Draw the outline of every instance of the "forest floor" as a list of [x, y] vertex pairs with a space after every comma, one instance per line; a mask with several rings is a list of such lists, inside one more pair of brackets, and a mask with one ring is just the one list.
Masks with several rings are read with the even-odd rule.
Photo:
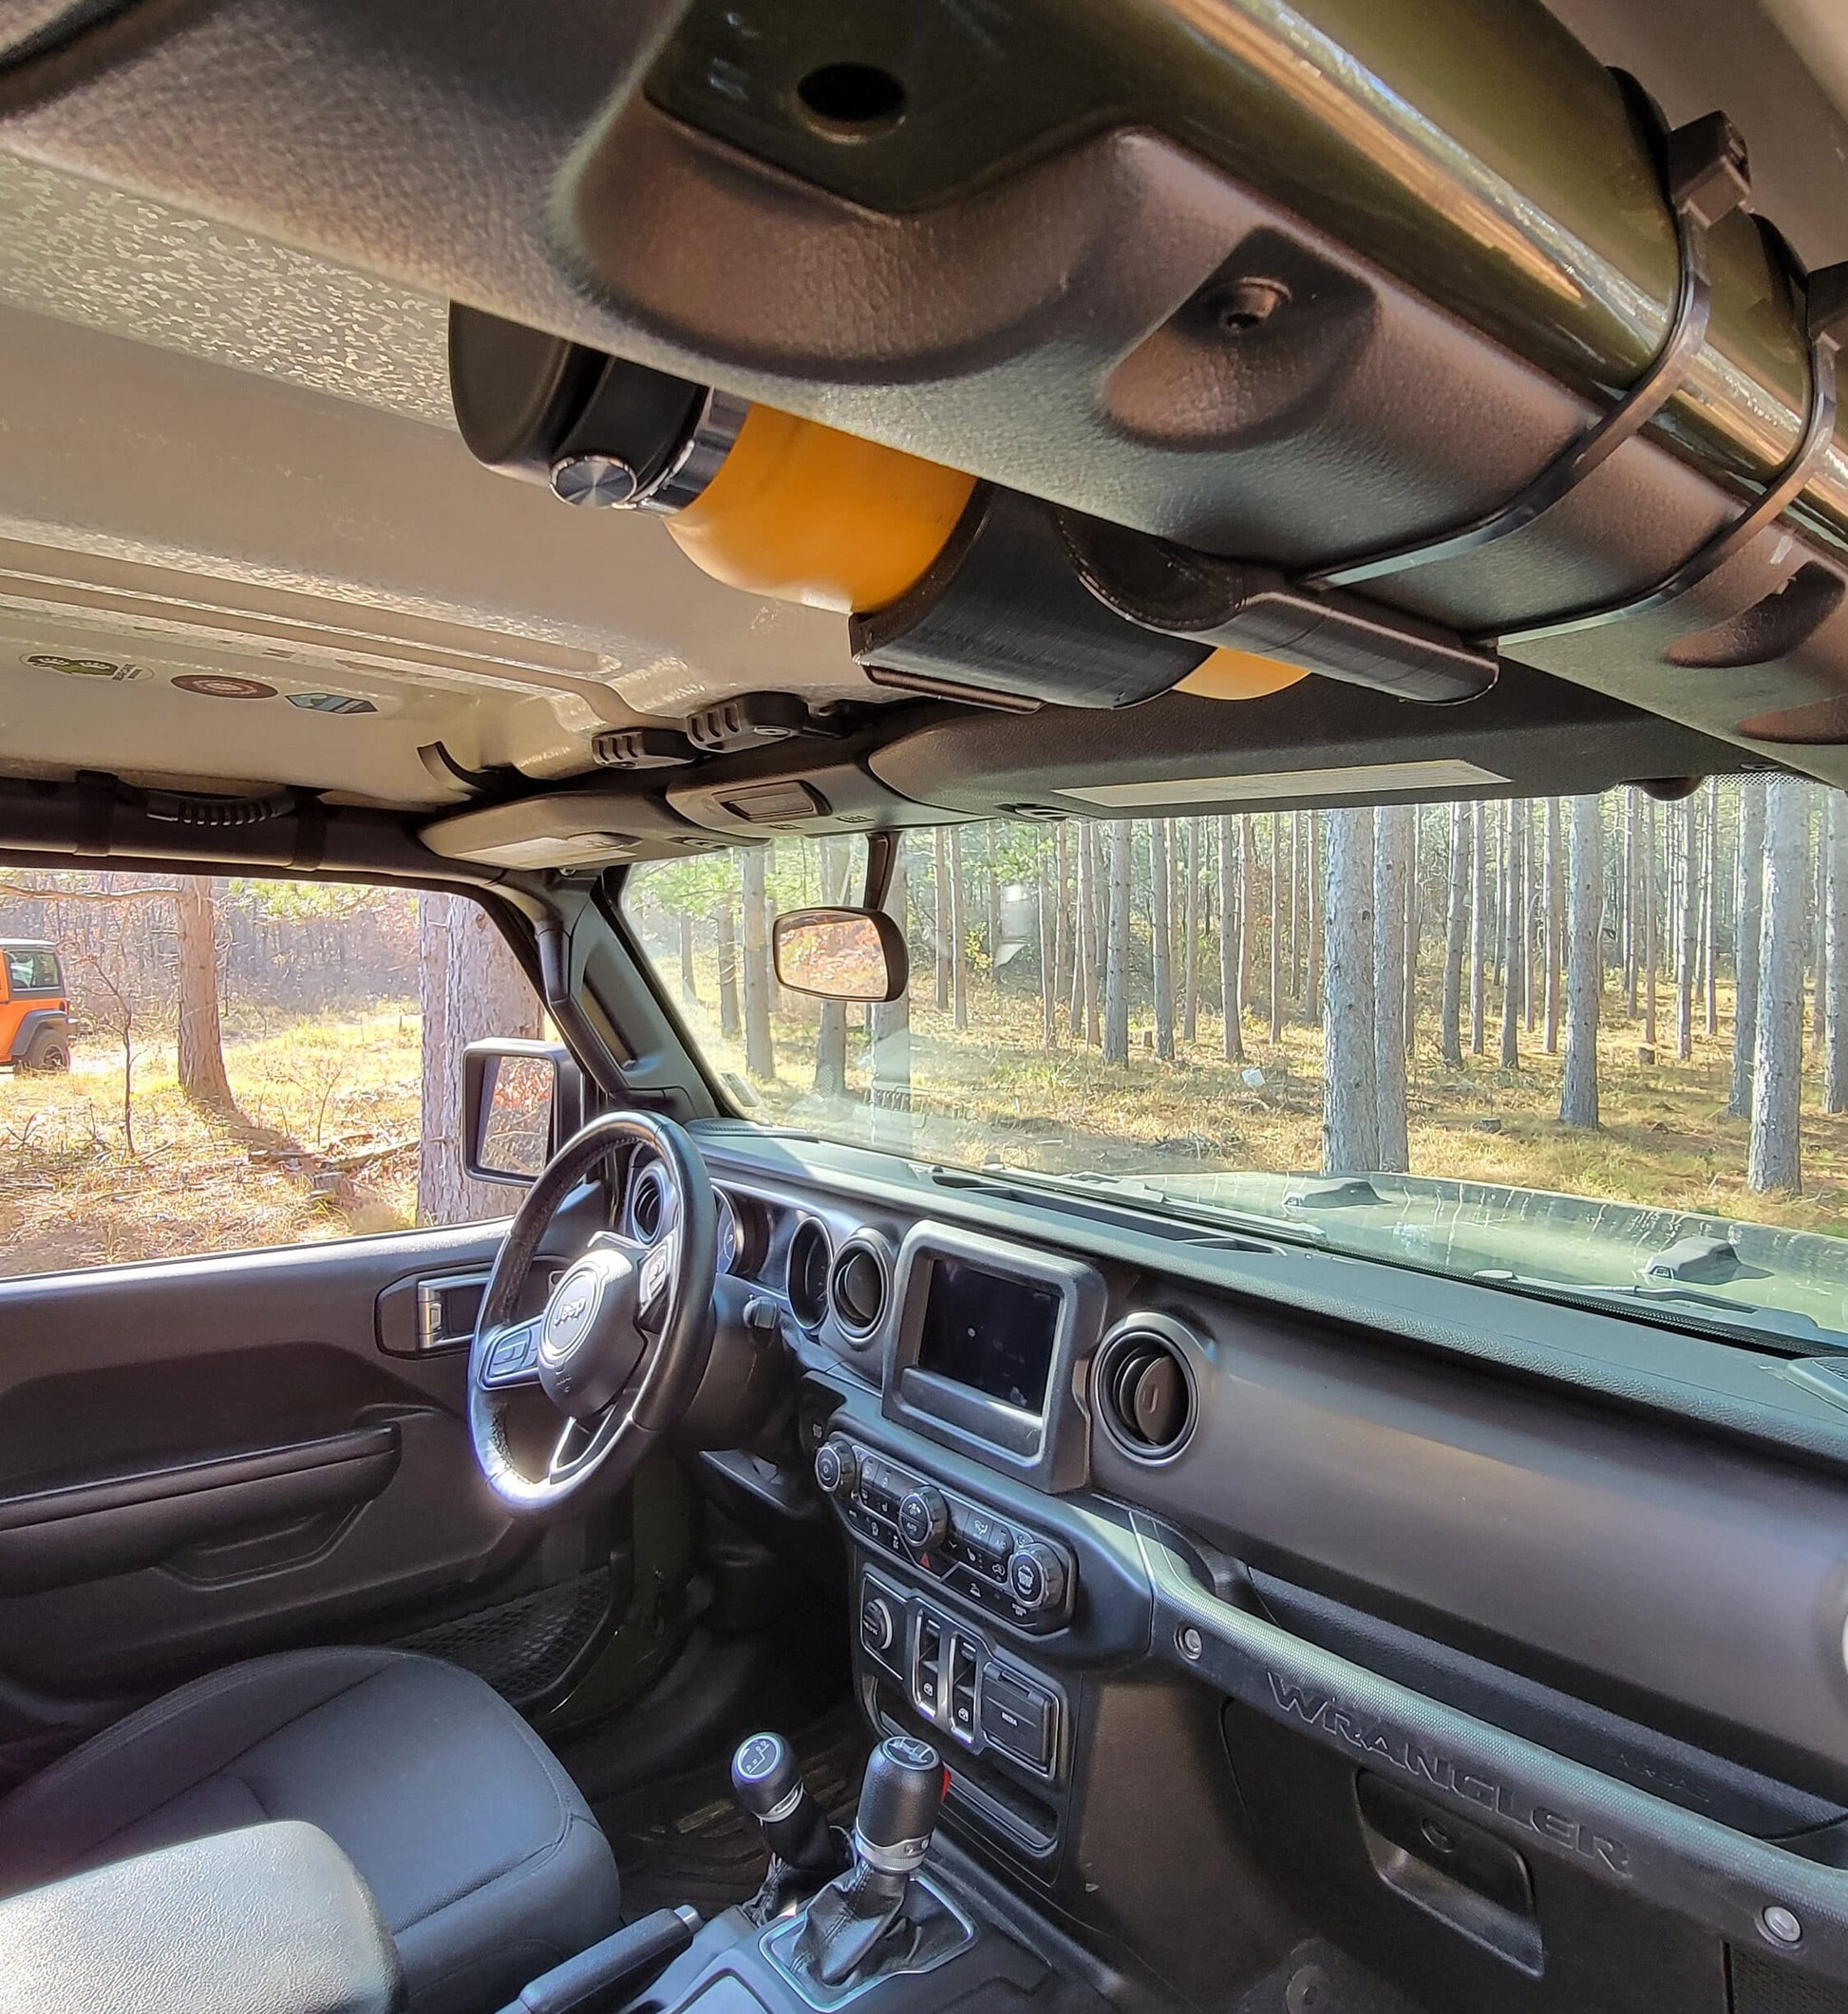
[[[202, 1113], [179, 1091], [171, 1038], [136, 1044], [132, 1156], [123, 1131], [121, 1048], [101, 1037], [80, 1040], [68, 1077], [0, 1076], [0, 1275], [317, 1240], [407, 1227], [414, 1221], [420, 1114], [420, 1019], [408, 1002], [362, 1015], [231, 1020], [224, 1047], [236, 1112]], [[1155, 1058], [1140, 1015], [1128, 1065], [1112, 1065], [1065, 1033], [1050, 1051], [1042, 1045], [1038, 999], [972, 987], [967, 1030], [923, 1000], [913, 1004], [913, 1082], [921, 1153], [1048, 1169], [1231, 1168], [1309, 1173], [1320, 1168], [1321, 1030], [1288, 1021], [1274, 1047], [1262, 1022], [1247, 1021], [1243, 1063], [1224, 1062], [1218, 1018], [1208, 1013], [1171, 1063]], [[1608, 994], [1600, 1047], [1601, 1129], [1591, 1133], [1558, 1124], [1559, 1061], [1523, 1029], [1519, 1067], [1503, 1071], [1492, 1052], [1452, 1071], [1438, 1063], [1433, 1030], [1421, 1026], [1408, 1091], [1411, 1172], [1682, 1209], [1848, 1235], [1848, 1117], [1819, 1110], [1820, 1069], [1805, 1068], [1801, 1195], [1754, 1196], [1744, 1185], [1747, 1125], [1725, 1115], [1730, 1063], [1729, 1001], [1723, 988], [1719, 1036], [1696, 1028], [1690, 1061], [1675, 1060], [1672, 1000], [1664, 999], [1654, 1062], [1640, 1060], [1641, 1026]], [[813, 1097], [815, 1018], [785, 995], [776, 1018], [777, 1080], [754, 1086], [756, 1116], [834, 1126]], [[864, 1099], [865, 1043], [850, 1042], [852, 1090]]]
[[252, 1016], [227, 1022], [223, 1052], [236, 1110], [202, 1111], [179, 1091], [171, 1037], [137, 1041], [133, 1073], [133, 1152], [123, 1129], [122, 1046], [102, 1035], [77, 1041], [68, 1076], [0, 1075], [0, 1273], [15, 1274], [324, 1239], [406, 1227], [414, 1221], [421, 1098], [420, 1021], [414, 1003], [355, 1016]]
[[[1434, 1026], [1422, 1023], [1408, 1074], [1409, 1172], [1680, 1209], [1848, 1236], [1848, 1117], [1820, 1110], [1820, 1063], [1806, 1059], [1801, 1126], [1803, 1190], [1799, 1196], [1754, 1195], [1744, 1185], [1748, 1122], [1725, 1115], [1731, 1063], [1730, 990], [1721, 988], [1719, 1034], [1706, 1035], [1698, 1010], [1689, 1061], [1676, 1060], [1673, 996], [1664, 991], [1653, 1061], [1642, 1060], [1642, 1024], [1624, 1015], [1620, 996], [1607, 994], [1600, 1036], [1600, 1128], [1593, 1132], [1559, 1124], [1560, 1057], [1544, 1055], [1542, 1029], [1521, 1033], [1519, 1067], [1499, 1067], [1498, 1024], [1485, 1029], [1488, 1053], [1452, 1070], [1440, 1063]], [[1246, 1021], [1243, 1063], [1225, 1063], [1219, 1016], [1201, 1013], [1195, 1044], [1180, 1043], [1172, 1063], [1154, 1056], [1144, 1011], [1132, 1028], [1130, 1063], [1112, 1066], [1060, 1027], [1057, 1046], [1043, 1046], [1039, 1000], [971, 988], [969, 1027], [958, 1035], [946, 1012], [913, 1002], [913, 1098], [920, 1118], [941, 1117], [965, 1160], [997, 1159], [1042, 1170], [1243, 1169], [1312, 1174], [1321, 1166], [1321, 1027], [1288, 1022], [1273, 1047], [1267, 1022]], [[778, 1082], [755, 1086], [762, 1115], [828, 1124], [813, 1099], [814, 1032], [777, 1016]], [[850, 1084], [864, 1097], [865, 1044], [854, 1044]], [[917, 1151], [951, 1156], [933, 1128], [921, 1125]]]

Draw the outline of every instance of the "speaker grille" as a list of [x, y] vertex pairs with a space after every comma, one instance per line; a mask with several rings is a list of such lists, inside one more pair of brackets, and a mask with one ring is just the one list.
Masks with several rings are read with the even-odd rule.
[[1732, 1996], [1732, 2014], [1848, 2014], [1848, 1987], [1805, 1972], [1786, 1963], [1745, 1949], [1728, 1947]]

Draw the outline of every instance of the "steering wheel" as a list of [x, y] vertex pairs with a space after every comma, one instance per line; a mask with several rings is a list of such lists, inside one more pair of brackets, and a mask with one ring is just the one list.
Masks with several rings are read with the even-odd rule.
[[[489, 1487], [508, 1506], [525, 1513], [552, 1512], [596, 1480], [605, 1491], [619, 1486], [687, 1410], [705, 1372], [713, 1335], [719, 1211], [703, 1160], [685, 1130], [670, 1120], [630, 1110], [594, 1119], [560, 1148], [524, 1197], [496, 1257], [482, 1298], [469, 1365], [469, 1427], [475, 1454]], [[539, 1317], [515, 1319], [533, 1261], [560, 1205], [603, 1158], [622, 1147], [657, 1158], [667, 1178], [660, 1233], [651, 1244], [601, 1231], [556, 1282]], [[543, 1476], [530, 1476], [515, 1455], [508, 1425], [518, 1394], [537, 1386], [563, 1420]]]

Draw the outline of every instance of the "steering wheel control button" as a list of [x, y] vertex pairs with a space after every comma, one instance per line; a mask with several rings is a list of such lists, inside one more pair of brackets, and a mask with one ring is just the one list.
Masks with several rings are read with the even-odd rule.
[[896, 1521], [901, 1538], [916, 1553], [927, 1553], [935, 1550], [949, 1529], [950, 1515], [949, 1506], [941, 1492], [928, 1485], [921, 1485], [907, 1493], [898, 1505]]
[[853, 1498], [859, 1481], [860, 1468], [858, 1453], [852, 1442], [840, 1436], [831, 1436], [817, 1452], [814, 1465], [817, 1483], [825, 1495], [843, 1500]]
[[537, 1324], [530, 1324], [505, 1334], [495, 1344], [488, 1360], [485, 1376], [491, 1380], [511, 1380], [530, 1371], [537, 1363], [539, 1344], [539, 1332]]

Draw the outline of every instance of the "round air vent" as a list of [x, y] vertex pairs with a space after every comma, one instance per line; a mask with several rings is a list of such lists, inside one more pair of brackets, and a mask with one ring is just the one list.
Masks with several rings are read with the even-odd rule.
[[1142, 1461], [1161, 1461], [1179, 1454], [1190, 1437], [1197, 1420], [1197, 1401], [1190, 1361], [1190, 1338], [1181, 1327], [1161, 1317], [1135, 1316], [1107, 1338], [1098, 1355], [1092, 1386], [1094, 1413], [1123, 1453]]
[[667, 1171], [658, 1160], [651, 1158], [638, 1164], [632, 1172], [627, 1198], [628, 1226], [631, 1235], [644, 1243], [652, 1243], [662, 1233], [669, 1208], [669, 1190]]
[[827, 1312], [832, 1249], [827, 1230], [818, 1219], [806, 1217], [798, 1225], [791, 1238], [788, 1258], [787, 1293], [792, 1313], [802, 1328], [819, 1328]]
[[829, 1297], [839, 1327], [852, 1341], [868, 1341], [883, 1322], [890, 1299], [890, 1262], [882, 1241], [868, 1233], [858, 1233], [845, 1242], [835, 1259], [829, 1282]]

